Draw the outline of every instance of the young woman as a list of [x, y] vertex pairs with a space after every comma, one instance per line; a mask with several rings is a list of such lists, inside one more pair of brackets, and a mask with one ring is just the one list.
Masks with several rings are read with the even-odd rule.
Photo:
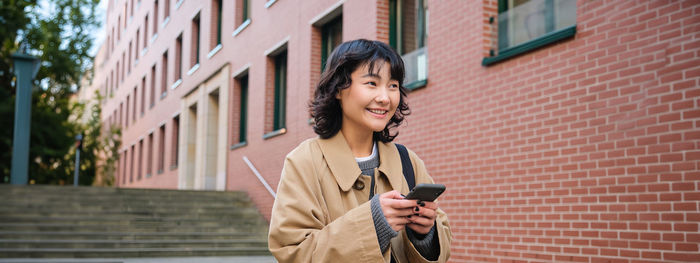
[[[438, 208], [438, 203], [403, 199], [410, 189], [404, 177], [400, 155], [392, 140], [398, 135], [391, 130], [400, 125], [409, 110], [405, 100], [406, 91], [402, 84], [404, 77], [404, 66], [401, 57], [385, 43], [360, 39], [340, 44], [330, 56], [310, 106], [315, 123], [314, 130], [319, 136], [305, 141], [287, 155], [273, 208], [269, 234], [269, 249], [279, 262], [446, 262], [449, 256], [451, 236], [446, 214]], [[422, 161], [412, 151], [408, 151], [414, 170], [416, 184], [433, 182]]]

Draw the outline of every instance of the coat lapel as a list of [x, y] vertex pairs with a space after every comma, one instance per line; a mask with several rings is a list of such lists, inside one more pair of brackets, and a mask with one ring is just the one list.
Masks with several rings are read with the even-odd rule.
[[335, 177], [338, 184], [343, 191], [349, 191], [353, 184], [362, 173], [341, 131], [329, 139], [319, 139], [319, 144], [324, 157], [331, 171]]
[[387, 177], [392, 188], [393, 189], [402, 192], [402, 187], [404, 180], [402, 165], [398, 151], [394, 143], [386, 143], [378, 142], [378, 149], [380, 160], [380, 165], [377, 169], [381, 172]]
[[[319, 139], [319, 144], [324, 157], [340, 188], [344, 191], [349, 191], [355, 182], [362, 173], [342, 133], [343, 132], [339, 132], [329, 139]], [[380, 165], [377, 169], [387, 177], [392, 189], [402, 191], [404, 179], [401, 162], [398, 151], [393, 143], [386, 143], [378, 142], [378, 152], [380, 160]]]

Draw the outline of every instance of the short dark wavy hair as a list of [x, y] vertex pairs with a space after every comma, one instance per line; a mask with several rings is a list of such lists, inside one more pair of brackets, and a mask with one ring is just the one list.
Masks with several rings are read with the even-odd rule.
[[391, 142], [398, 134], [398, 130], [392, 135], [391, 130], [401, 124], [405, 116], [411, 114], [406, 101], [407, 89], [402, 85], [405, 73], [403, 60], [399, 54], [384, 42], [359, 39], [342, 43], [334, 50], [328, 59], [318, 85], [315, 90], [314, 98], [310, 103], [310, 113], [315, 122], [313, 129], [321, 138], [326, 139], [336, 135], [341, 129], [343, 120], [340, 102], [336, 97], [340, 90], [348, 88], [351, 84], [351, 75], [359, 66], [368, 65], [370, 72], [374, 72], [375, 66], [379, 62], [378, 72], [385, 62], [389, 62], [391, 79], [399, 80], [400, 100], [396, 111], [386, 126], [382, 131], [373, 133], [373, 141]]

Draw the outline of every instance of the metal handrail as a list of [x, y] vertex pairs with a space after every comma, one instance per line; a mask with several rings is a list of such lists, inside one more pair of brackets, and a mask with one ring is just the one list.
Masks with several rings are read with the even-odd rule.
[[264, 179], [258, 171], [246, 156], [243, 156], [242, 158], [246, 163], [251, 170], [256, 176], [259, 180], [265, 187], [268, 191], [273, 197], [274, 198], [276, 198], [276, 195], [274, 191], [271, 187]]

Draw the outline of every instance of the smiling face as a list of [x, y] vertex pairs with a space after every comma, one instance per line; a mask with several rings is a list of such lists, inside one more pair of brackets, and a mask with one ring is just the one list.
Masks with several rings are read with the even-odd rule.
[[348, 88], [340, 90], [336, 97], [340, 102], [343, 116], [342, 129], [343, 133], [366, 134], [368, 132], [370, 137], [373, 132], [379, 132], [383, 130], [389, 122], [394, 114], [400, 102], [400, 96], [399, 81], [391, 78], [390, 70], [391, 66], [386, 62], [377, 62], [374, 67], [374, 72], [369, 72], [369, 64], [365, 64], [358, 67], [351, 75], [351, 83]]

